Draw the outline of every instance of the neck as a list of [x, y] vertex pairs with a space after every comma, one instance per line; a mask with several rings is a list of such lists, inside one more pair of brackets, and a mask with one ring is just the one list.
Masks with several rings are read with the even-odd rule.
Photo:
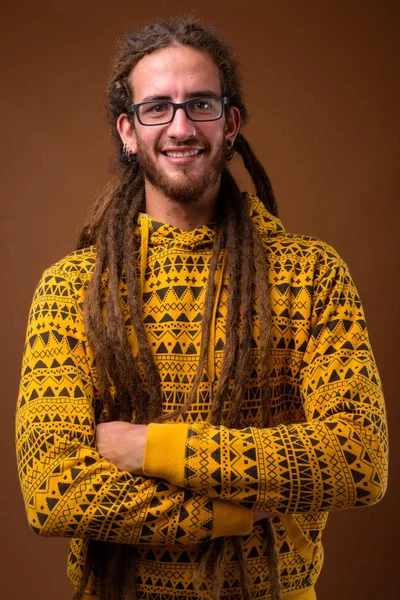
[[216, 207], [220, 184], [219, 180], [215, 186], [208, 188], [202, 196], [194, 198], [193, 201], [186, 204], [177, 202], [164, 194], [145, 179], [146, 213], [158, 220], [186, 231], [189, 231], [215, 220], [216, 216]]

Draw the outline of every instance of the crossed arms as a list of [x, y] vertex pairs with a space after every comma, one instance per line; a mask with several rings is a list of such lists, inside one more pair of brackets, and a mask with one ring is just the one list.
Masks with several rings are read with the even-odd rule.
[[[344, 263], [338, 262], [315, 293], [310, 335], [300, 373], [300, 388], [306, 421], [264, 429], [252, 428], [233, 430], [204, 423], [150, 424], [148, 429], [132, 429], [135, 448], [124, 456], [137, 461], [129, 470], [118, 469], [118, 459], [102, 446], [102, 426], [97, 425], [97, 448], [93, 406], [96, 400], [93, 358], [84, 333], [77, 293], [69, 274], [54, 267], [46, 271], [37, 289], [30, 312], [17, 415], [17, 451], [20, 479], [30, 526], [40, 535], [88, 538], [134, 544], [196, 543], [223, 535], [243, 535], [251, 531], [254, 511], [287, 513], [325, 511], [376, 503], [384, 495], [387, 483], [387, 441], [386, 418], [381, 384], [368, 338], [363, 312], [356, 290]], [[333, 334], [342, 342], [333, 346], [331, 342]]]

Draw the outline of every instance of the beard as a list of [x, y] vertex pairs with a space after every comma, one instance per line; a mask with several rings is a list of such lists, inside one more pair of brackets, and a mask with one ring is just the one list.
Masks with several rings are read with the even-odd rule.
[[[212, 160], [203, 172], [195, 175], [191, 169], [191, 165], [181, 165], [178, 177], [172, 177], [156, 165], [147, 148], [147, 147], [138, 135], [136, 156], [145, 179], [154, 187], [163, 193], [166, 197], [179, 204], [186, 205], [198, 202], [201, 199], [208, 189], [216, 185], [227, 162], [225, 145], [221, 144]], [[190, 148], [191, 145], [182, 146], [182, 150]], [[206, 146], [204, 151], [208, 150], [209, 146]]]

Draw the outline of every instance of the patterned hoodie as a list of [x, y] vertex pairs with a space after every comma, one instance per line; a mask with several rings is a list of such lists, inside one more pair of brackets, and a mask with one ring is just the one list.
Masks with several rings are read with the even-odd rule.
[[[95, 246], [74, 252], [45, 271], [35, 292], [29, 317], [17, 413], [17, 455], [20, 478], [29, 524], [38, 535], [71, 537], [67, 574], [76, 588], [82, 572], [88, 539], [134, 544], [137, 568], [137, 597], [148, 600], [185, 600], [210, 597], [212, 571], [207, 572], [203, 596], [194, 592], [192, 578], [201, 545], [218, 536], [243, 535], [245, 559], [253, 598], [269, 599], [268, 567], [263, 541], [263, 526], [252, 521], [254, 509], [277, 513], [273, 520], [277, 535], [284, 600], [310, 600], [315, 598], [314, 586], [324, 561], [321, 539], [329, 511], [373, 504], [381, 500], [387, 487], [388, 443], [382, 387], [370, 344], [361, 302], [346, 264], [331, 246], [313, 237], [287, 233], [279, 219], [271, 215], [254, 195], [245, 196], [252, 220], [263, 239], [268, 267], [272, 310], [271, 378], [273, 421], [269, 428], [262, 427], [260, 399], [259, 322], [255, 303], [249, 376], [238, 430], [209, 424], [213, 386], [218, 386], [224, 347], [227, 306], [227, 270], [222, 252], [215, 278], [216, 290], [207, 362], [196, 400], [179, 422], [149, 425], [144, 462], [144, 477], [121, 471], [95, 451], [95, 406], [101, 393], [93, 353], [86, 336], [82, 318], [82, 304], [96, 258]], [[214, 229], [212, 223], [187, 232], [140, 213], [138, 224], [141, 236], [140, 275], [143, 320], [162, 382], [164, 412], [169, 413], [182, 404], [190, 389], [199, 356], [203, 308]], [[230, 553], [221, 599], [233, 600], [241, 597], [236, 557]], [[126, 302], [126, 283], [122, 274], [120, 292], [129, 340], [134, 354], [138, 352]], [[96, 579], [91, 576], [85, 598], [96, 597]]]

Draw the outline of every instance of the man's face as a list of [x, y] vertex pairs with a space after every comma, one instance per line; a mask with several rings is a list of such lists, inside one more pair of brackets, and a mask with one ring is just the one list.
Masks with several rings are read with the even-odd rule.
[[[232, 131], [235, 125], [223, 115], [220, 120], [205, 122], [195, 122], [188, 119], [183, 109], [178, 109], [172, 122], [166, 125], [144, 126], [134, 116], [134, 127], [131, 131], [132, 136], [128, 145], [130, 151], [136, 153], [147, 181], [171, 199], [181, 203], [195, 202], [201, 198], [209, 188], [217, 184], [226, 161], [226, 138], [232, 139]], [[208, 54], [185, 46], [171, 46], [144, 57], [133, 70], [130, 77], [134, 95], [133, 102], [138, 103], [162, 97], [165, 101], [183, 102], [195, 96], [214, 95], [220, 96], [222, 91], [219, 70]], [[192, 156], [175, 157], [170, 153], [177, 152], [191, 152]]]

